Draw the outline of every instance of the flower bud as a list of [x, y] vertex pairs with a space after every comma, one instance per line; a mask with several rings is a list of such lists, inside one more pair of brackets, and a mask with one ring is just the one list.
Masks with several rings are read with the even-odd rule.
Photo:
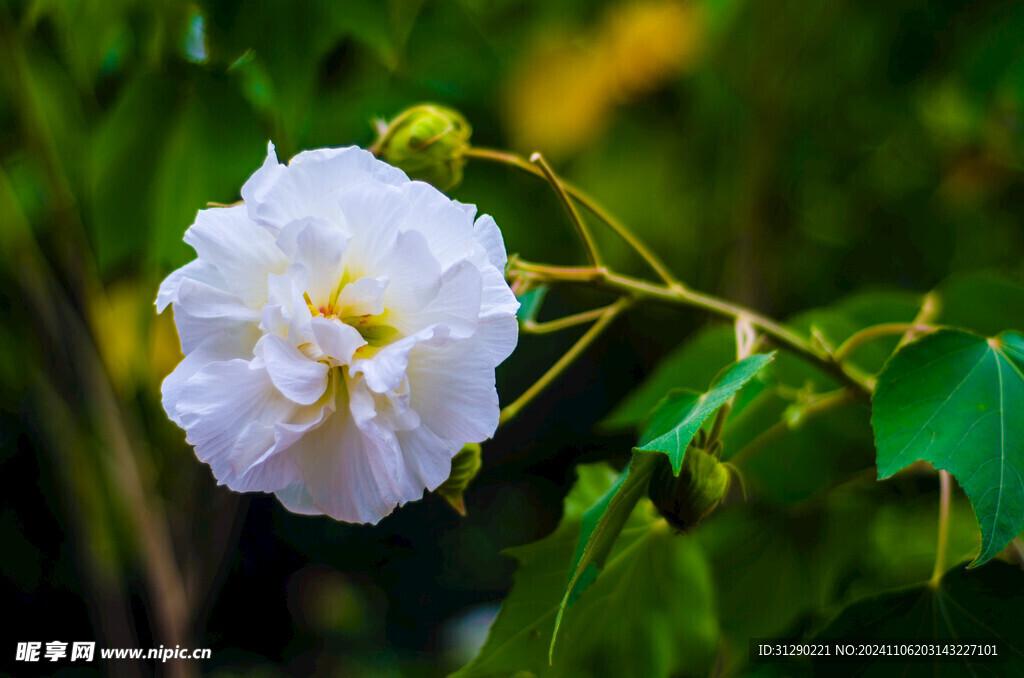
[[730, 480], [729, 472], [714, 456], [695, 446], [691, 446], [686, 451], [679, 477], [673, 476], [671, 466], [666, 456], [653, 475], [649, 489], [649, 496], [664, 518], [678, 529], [686, 531], [696, 526], [714, 510], [728, 491]]
[[436, 493], [444, 499], [461, 515], [466, 514], [463, 496], [464, 491], [476, 475], [481, 467], [481, 445], [474, 443], [468, 443], [462, 449], [452, 460], [452, 469], [449, 477], [441, 486], [437, 488]]
[[406, 110], [388, 123], [380, 122], [378, 126], [380, 135], [373, 147], [375, 154], [384, 161], [405, 171], [411, 178], [424, 180], [441, 190], [448, 190], [460, 184], [465, 161], [464, 152], [468, 147], [472, 129], [463, 116], [454, 110], [434, 104], [421, 104]]

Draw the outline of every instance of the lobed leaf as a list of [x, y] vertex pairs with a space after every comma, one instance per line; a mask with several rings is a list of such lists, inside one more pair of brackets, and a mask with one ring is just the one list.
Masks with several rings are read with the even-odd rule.
[[1024, 527], [1024, 336], [1010, 332], [988, 339], [959, 330], [941, 330], [900, 349], [881, 374], [873, 400], [872, 424], [875, 432], [879, 478], [886, 478], [919, 459], [953, 474], [970, 499], [982, 534], [981, 551], [971, 566], [980, 565], [998, 554]]
[[826, 676], [865, 675], [936, 676], [1024, 675], [1024, 627], [1019, 618], [1024, 605], [1024, 573], [1017, 567], [996, 561], [979, 570], [965, 570], [959, 567], [948, 571], [936, 588], [924, 584], [860, 601], [848, 607], [817, 637], [822, 640], [833, 639], [842, 641], [853, 638], [862, 643], [895, 641], [929, 643], [998, 643], [1000, 656], [996, 662], [984, 662], [970, 656], [936, 656], [933, 661], [902, 662], [885, 657], [866, 658], [856, 663], [821, 663], [814, 666], [814, 674]]

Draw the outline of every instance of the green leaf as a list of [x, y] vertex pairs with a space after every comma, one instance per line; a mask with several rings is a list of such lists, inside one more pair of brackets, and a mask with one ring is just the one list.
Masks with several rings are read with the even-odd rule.
[[681, 468], [685, 451], [693, 437], [708, 418], [773, 359], [774, 353], [752, 355], [728, 367], [719, 374], [709, 391], [703, 394], [681, 391], [670, 393], [652, 415], [636, 448], [640, 451], [663, 452], [669, 457], [674, 474], [678, 475]]
[[564, 614], [586, 588], [597, 578], [635, 506], [644, 495], [651, 477], [657, 466], [657, 454], [634, 454], [629, 466], [620, 476], [615, 483], [582, 517], [580, 535], [569, 579], [559, 607], [552, 634], [549, 649], [549, 660], [553, 659], [555, 644]]
[[673, 475], [679, 476], [686, 448], [705, 420], [771, 361], [774, 354], [756, 354], [723, 369], [706, 394], [682, 392], [670, 394], [653, 414], [627, 469], [608, 492], [585, 513], [575, 559], [551, 638], [550, 652], [553, 653], [563, 614], [597, 577], [633, 508], [646, 491], [651, 477], [657, 467], [660, 453], [664, 453], [671, 463]]
[[578, 480], [567, 498], [561, 523], [553, 534], [537, 542], [506, 551], [520, 562], [513, 586], [489, 632], [487, 640], [476, 658], [452, 677], [509, 676], [523, 671], [538, 676], [657, 676], [706, 674], [713, 659], [718, 634], [710, 575], [702, 553], [693, 540], [676, 535], [655, 513], [649, 502], [643, 501], [629, 513], [623, 532], [608, 559], [603, 578], [585, 591], [563, 620], [558, 652], [549, 666], [547, 650], [586, 508], [599, 501], [617, 482], [616, 474], [605, 464], [578, 466]]
[[520, 305], [516, 315], [521, 320], [535, 320], [549, 289], [547, 285], [543, 285], [527, 292], [518, 298]]
[[[724, 651], [731, 659], [727, 664], [737, 669], [748, 662], [748, 638], [799, 637], [812, 628], [820, 628], [846, 605], [897, 587], [917, 584], [931, 576], [936, 550], [937, 479], [905, 477], [883, 485], [867, 475], [817, 499], [785, 508], [771, 502], [759, 501], [732, 504], [717, 512], [692, 535], [700, 544], [713, 573]], [[954, 563], [977, 551], [978, 529], [966, 499], [956, 492], [950, 512], [948, 552]], [[729, 675], [750, 675], [736, 669]]]
[[465, 516], [466, 512], [464, 500], [464, 493], [469, 485], [478, 473], [482, 465], [481, 446], [476, 443], [467, 443], [453, 458], [451, 464], [451, 471], [448, 478], [434, 492], [443, 499], [461, 515]]
[[980, 565], [993, 557], [1024, 529], [1024, 366], [1024, 335], [1008, 333], [989, 339], [961, 331], [943, 329], [903, 348], [894, 356], [881, 375], [873, 400], [872, 424], [875, 432], [879, 478], [886, 478], [920, 458], [952, 473], [970, 498], [982, 535], [982, 550], [972, 565]]
[[817, 638], [822, 640], [855, 638], [858, 642], [915, 641], [924, 643], [967, 642], [999, 643], [999, 663], [976, 662], [969, 657], [937, 657], [934, 662], [867, 661], [847, 664], [823, 663], [815, 666], [815, 675], [836, 676], [853, 675], [943, 676], [1024, 675], [1024, 626], [1021, 622], [1021, 611], [1024, 607], [1024, 575], [1019, 568], [1000, 562], [994, 562], [979, 570], [966, 570], [958, 566], [947, 572], [937, 587], [921, 585], [863, 600], [846, 608]]

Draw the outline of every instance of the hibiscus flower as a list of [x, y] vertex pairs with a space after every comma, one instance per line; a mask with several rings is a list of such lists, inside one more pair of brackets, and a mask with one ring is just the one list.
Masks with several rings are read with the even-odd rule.
[[234, 490], [272, 492], [293, 512], [328, 515], [343, 521], [375, 523], [402, 504], [438, 487], [449, 475], [452, 457], [467, 443], [484, 441], [495, 433], [499, 412], [494, 371], [517, 343], [516, 300], [502, 276], [507, 257], [501, 234], [491, 216], [475, 217], [475, 207], [459, 203], [355, 147], [302, 152], [286, 165], [279, 163], [271, 143], [265, 163], [242, 187], [243, 204], [202, 210], [183, 238], [197, 252], [197, 259], [172, 273], [161, 285], [156, 303], [159, 312], [171, 304], [185, 358], [162, 384], [163, 406], [219, 482]]

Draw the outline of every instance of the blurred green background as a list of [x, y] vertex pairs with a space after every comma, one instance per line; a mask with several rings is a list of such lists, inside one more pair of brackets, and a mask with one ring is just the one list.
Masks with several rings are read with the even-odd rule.
[[[466, 519], [431, 495], [369, 528], [289, 514], [266, 495], [239, 497], [218, 487], [159, 406], [159, 383], [180, 358], [170, 313], [156, 317], [152, 304], [160, 279], [195, 255], [180, 238], [206, 202], [232, 203], [273, 139], [283, 160], [305, 148], [372, 143], [372, 121], [424, 100], [458, 108], [473, 125], [475, 145], [543, 152], [566, 176], [602, 201], [656, 249], [683, 281], [783, 317], [871, 285], [925, 292], [953, 272], [995, 269], [1021, 279], [1024, 148], [1024, 3], [956, 0], [777, 0], [343, 1], [0, 0], [0, 478], [0, 535], [5, 613], [20, 627], [2, 661], [12, 660], [15, 640], [95, 640], [100, 647], [210, 646], [214, 658], [173, 670], [214, 675], [435, 676], [469, 660], [511, 581], [512, 563], [498, 552], [552, 531], [576, 462], [626, 457], [632, 437], [595, 435], [592, 425], [706, 319], [671, 308], [637, 308], [510, 428], [484, 447], [484, 468], [467, 495]], [[582, 261], [572, 230], [546, 185], [512, 170], [473, 162], [453, 196], [497, 217], [510, 252], [553, 264]], [[503, 401], [511, 401], [569, 346], [573, 336], [526, 337], [497, 376]], [[584, 293], [550, 294], [545, 317], [580, 310], [600, 299]], [[613, 239], [601, 240], [614, 267], [640, 274], [644, 270]], [[151, 664], [96, 664], [78, 673], [148, 674]], [[16, 675], [49, 668], [18, 665]]]

